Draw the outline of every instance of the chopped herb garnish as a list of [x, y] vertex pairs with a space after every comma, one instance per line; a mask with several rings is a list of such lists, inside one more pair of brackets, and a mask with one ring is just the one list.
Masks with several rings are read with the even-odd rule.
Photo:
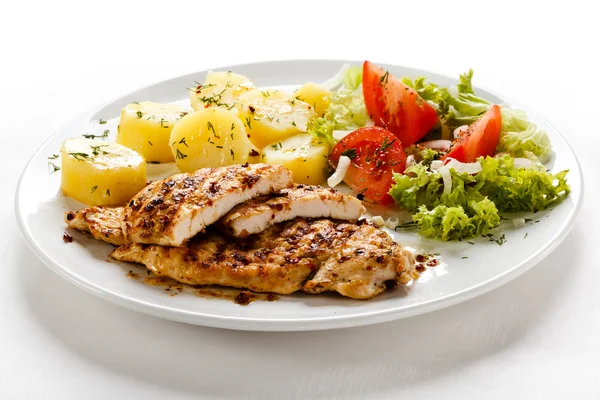
[[526, 239], [528, 235], [528, 233], [526, 233], [524, 237], [524, 239]]
[[79, 152], [74, 152], [70, 153], [67, 153], [78, 161], [83, 161], [90, 158], [90, 157], [87, 153]]
[[235, 123], [232, 123], [231, 128], [230, 130], [234, 130], [235, 128]]
[[93, 193], [97, 190], [98, 186], [96, 185], [92, 187], [90, 193], [91, 194]]
[[48, 164], [48, 165], [53, 168], [52, 169], [51, 173], [53, 173], [61, 169], [60, 167], [53, 163], [49, 161]]
[[58, 158], [59, 156], [58, 154], [54, 154], [51, 156], [47, 157], [48, 159], [53, 160]]
[[389, 72], [387, 70], [384, 75], [379, 79], [379, 86], [383, 86], [387, 85], [389, 76]]
[[209, 121], [208, 120], [207, 125], [208, 129], [211, 130], [212, 130], [214, 136], [216, 136], [216, 134], [213, 124]]
[[176, 154], [175, 158], [178, 159], [183, 159], [187, 157], [187, 155], [182, 153], [179, 149], [176, 150]]
[[148, 141], [148, 144], [151, 146], [153, 146], [152, 142]]
[[295, 121], [292, 121], [291, 125], [292, 123], [292, 126], [296, 126], [296, 125]]
[[476, 244], [475, 243], [471, 241], [465, 241], [468, 243], [472, 245]]
[[84, 134], [82, 135], [83, 137], [89, 139], [102, 138], [107, 138], [109, 133], [110, 133], [110, 130], [104, 130], [103, 134], [99, 135], [89, 134]]
[[107, 189], [106, 191], [106, 195], [109, 196], [111, 196], [110, 189]]
[[503, 235], [499, 237], [499, 238], [495, 240], [492, 237], [490, 240], [495, 242], [500, 245], [504, 244], [507, 241], [505, 237], [505, 234], [501, 234]]
[[464, 256], [462, 257], [460, 258], [462, 259], [468, 259], [468, 256]]
[[96, 146], [91, 146], [89, 147], [93, 150], [92, 151], [93, 156], [97, 156], [101, 154], [104, 155], [109, 154], [109, 153], [103, 150], [100, 149], [103, 147], [109, 146], [107, 145], [98, 145]]
[[142, 111], [138, 110], [136, 113], [138, 119], [140, 119], [144, 116], [143, 115]]
[[233, 161], [235, 158], [234, 151], [231, 149], [230, 148], [230, 153], [232, 157]]
[[246, 122], [246, 124], [250, 130], [251, 128], [251, 119], [248, 117], [245, 118]]
[[105, 124], [108, 122], [102, 119], [100, 119], [99, 122], [99, 124], [103, 125], [101, 124]]
[[189, 148], [189, 146], [187, 145], [185, 137], [184, 137], [177, 143], [182, 144]]
[[224, 147], [220, 145], [217, 145], [216, 148], [221, 149]]
[[357, 154], [356, 149], [352, 148], [346, 150], [341, 153], [342, 156], [345, 156], [351, 159], [352, 160], [357, 157]]
[[388, 149], [396, 140], [396, 139], [389, 141], [387, 137], [385, 137], [381, 146], [378, 150], [382, 152]]

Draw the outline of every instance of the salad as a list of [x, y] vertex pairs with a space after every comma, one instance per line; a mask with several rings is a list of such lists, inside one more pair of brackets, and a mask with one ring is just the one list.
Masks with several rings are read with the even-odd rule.
[[460, 76], [457, 87], [442, 88], [424, 78], [397, 77], [365, 60], [363, 67], [347, 67], [336, 84], [342, 85], [333, 92], [330, 109], [309, 131], [334, 143], [329, 159], [330, 165], [337, 169], [334, 184], [341, 179], [367, 201], [403, 208], [412, 214], [412, 222], [403, 226], [413, 226], [425, 237], [447, 240], [458, 240], [485, 235], [500, 224], [501, 214], [507, 212], [543, 210], [568, 196], [567, 170], [551, 174], [543, 164], [551, 158], [550, 141], [546, 133], [529, 120], [524, 112], [504, 104], [498, 105], [478, 96], [472, 88], [472, 70]]

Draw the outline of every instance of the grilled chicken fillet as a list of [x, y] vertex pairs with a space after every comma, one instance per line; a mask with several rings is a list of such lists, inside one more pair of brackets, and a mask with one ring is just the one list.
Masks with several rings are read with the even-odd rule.
[[396, 243], [383, 231], [367, 223], [357, 224], [322, 219], [310, 220], [300, 218], [295, 220], [271, 226], [262, 232], [244, 239], [230, 239], [210, 230], [186, 243], [186, 247], [176, 247], [131, 243], [123, 245], [111, 253], [112, 258], [122, 261], [141, 263], [156, 274], [170, 277], [181, 282], [196, 285], [218, 285], [249, 289], [254, 291], [287, 294], [300, 290], [314, 294], [329, 291], [335, 291], [345, 296], [357, 299], [368, 299], [384, 291], [388, 282], [406, 283], [412, 279], [414, 263], [409, 252]]
[[279, 192], [269, 196], [261, 196], [236, 206], [224, 217], [218, 221], [218, 227], [234, 237], [242, 237], [261, 232], [271, 225], [290, 220], [298, 217], [313, 218], [327, 217], [342, 220], [358, 220], [366, 211], [360, 200], [355, 197], [341, 193], [332, 188], [326, 188], [318, 186], [298, 185], [293, 188], [284, 189]]
[[65, 221], [70, 228], [91, 233], [95, 239], [104, 241], [114, 245], [120, 246], [126, 243], [121, 227], [121, 223], [124, 209], [123, 207], [115, 208], [107, 208], [99, 206], [92, 206], [78, 211], [70, 211], [65, 213], [64, 217]]
[[123, 233], [128, 242], [165, 245], [170, 246], [181, 246], [188, 240], [222, 217], [237, 205], [258, 196], [272, 193], [292, 186], [291, 172], [284, 167], [262, 164], [245, 164], [218, 168], [204, 168], [192, 173], [177, 174], [167, 179], [151, 183], [134, 197], [125, 208], [122, 225]]

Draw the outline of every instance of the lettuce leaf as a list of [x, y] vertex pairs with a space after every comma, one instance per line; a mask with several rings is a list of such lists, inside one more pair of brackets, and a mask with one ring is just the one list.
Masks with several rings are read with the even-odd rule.
[[349, 130], [365, 126], [369, 118], [365, 104], [361, 85], [362, 81], [362, 68], [358, 67], [348, 67], [343, 78], [343, 86], [332, 94], [330, 105], [324, 116], [325, 119], [331, 121], [335, 124], [334, 129], [339, 130]]
[[526, 157], [526, 152], [531, 152], [543, 163], [549, 161], [551, 153], [551, 146], [550, 141], [546, 133], [531, 122], [527, 128], [521, 131], [508, 131], [501, 136], [498, 148], [501, 151], [509, 153], [514, 157]]
[[448, 112], [450, 95], [448, 89], [442, 88], [435, 84], [430, 82], [427, 82], [425, 77], [418, 77], [413, 80], [409, 77], [405, 76], [400, 79], [406, 85], [416, 90], [420, 97], [430, 103], [436, 110], [438, 115], [446, 115]]
[[514, 166], [514, 159], [506, 154], [505, 156], [494, 158], [488, 157], [479, 159], [482, 166], [482, 171], [476, 175], [477, 179], [475, 189], [487, 195], [496, 205], [500, 211], [540, 211], [565, 198], [571, 192], [566, 180], [568, 169], [555, 174], [537, 169], [527, 168], [518, 168]]
[[446, 240], [460, 240], [467, 238], [475, 237], [487, 234], [490, 230], [498, 226], [500, 219], [498, 212], [493, 202], [486, 198], [479, 201], [473, 200], [469, 202], [469, 212], [468, 214], [462, 206], [454, 206], [450, 207], [443, 205], [439, 205], [430, 210], [424, 205], [420, 206], [417, 214], [413, 215], [413, 219], [420, 227], [420, 232], [422, 236]]
[[312, 119], [308, 122], [307, 133], [311, 134], [316, 138], [323, 140], [327, 143], [332, 147], [335, 143], [333, 136], [333, 131], [335, 127], [335, 123], [334, 122], [323, 117], [317, 117]]
[[488, 157], [478, 159], [482, 166], [482, 171], [474, 175], [459, 173], [451, 168], [452, 186], [450, 193], [443, 194], [444, 186], [440, 172], [430, 171], [427, 165], [420, 163], [406, 169], [405, 174], [394, 174], [394, 183], [389, 193], [398, 205], [412, 213], [422, 235], [443, 240], [455, 240], [484, 235], [497, 226], [500, 221], [499, 211], [536, 211], [545, 209], [568, 195], [569, 187], [566, 181], [567, 170], [554, 174], [535, 168], [528, 169], [515, 167], [513, 158], [508, 155], [496, 158]]
[[447, 124], [452, 130], [462, 125], [470, 125], [485, 113], [493, 104], [475, 94], [471, 82], [473, 74], [473, 69], [459, 76], [459, 82], [456, 87], [457, 91], [456, 96], [449, 95], [448, 101], [449, 103], [448, 111], [444, 117]]
[[354, 91], [358, 89], [362, 82], [362, 67], [358, 66], [352, 66], [347, 69], [343, 79], [343, 86], [347, 89]]

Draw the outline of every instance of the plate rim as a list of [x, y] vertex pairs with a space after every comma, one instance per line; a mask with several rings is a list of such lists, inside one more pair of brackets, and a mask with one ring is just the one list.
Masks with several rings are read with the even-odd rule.
[[[20, 208], [20, 200], [24, 177], [43, 147], [58, 134], [73, 122], [93, 115], [98, 111], [122, 98], [138, 91], [166, 84], [170, 81], [186, 76], [205, 73], [211, 70], [207, 69], [173, 77], [149, 84], [115, 97], [72, 118], [48, 136], [31, 156], [21, 172], [15, 191], [14, 204], [18, 227], [28, 246], [43, 263], [60, 276], [89, 292], [112, 303], [144, 314], [175, 321], [205, 326], [238, 330], [259, 331], [306, 331], [354, 327], [386, 322], [406, 318], [439, 310], [477, 297], [504, 285], [528, 271], [546, 257], [563, 241], [573, 228], [582, 205], [585, 190], [583, 174], [579, 160], [572, 147], [559, 130], [533, 109], [495, 91], [476, 84], [475, 89], [483, 90], [500, 98], [511, 105], [519, 107], [551, 128], [561, 140], [573, 157], [575, 164], [572, 169], [577, 169], [579, 180], [579, 195], [572, 209], [551, 239], [533, 254], [502, 273], [472, 286], [444, 296], [413, 305], [370, 311], [348, 315], [331, 315], [320, 317], [285, 319], [239, 316], [217, 315], [171, 308], [157, 304], [153, 304], [103, 288], [77, 276], [50, 257], [30, 233]], [[363, 61], [332, 59], [279, 59], [223, 66], [218, 69], [230, 69], [248, 66], [289, 63], [294, 64], [328, 62], [357, 64]], [[434, 70], [427, 70], [407, 65], [380, 63], [384, 65], [409, 69], [426, 74], [434, 74], [452, 79], [454, 78]]]

